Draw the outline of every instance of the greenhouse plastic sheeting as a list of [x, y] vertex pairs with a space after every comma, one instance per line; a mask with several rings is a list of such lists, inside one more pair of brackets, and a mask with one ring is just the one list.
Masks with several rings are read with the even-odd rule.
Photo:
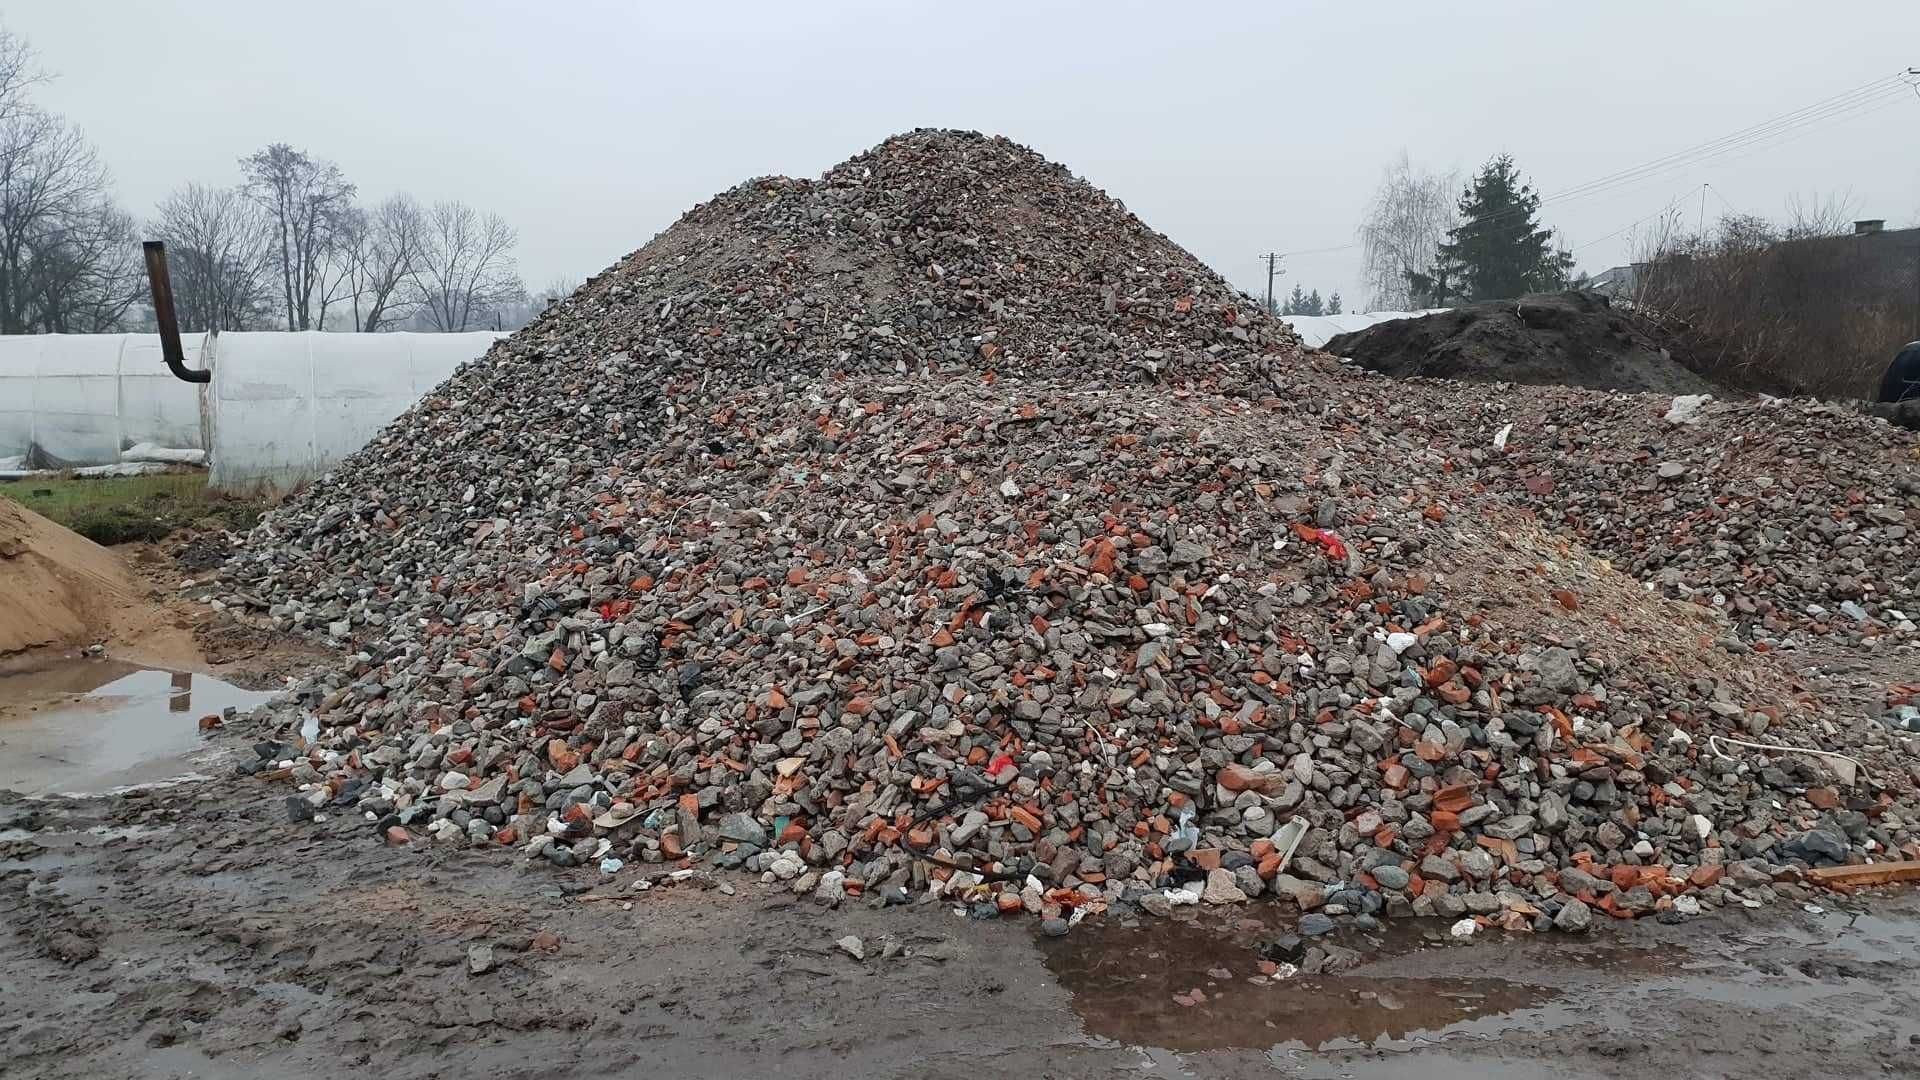
[[383, 427], [465, 363], [483, 355], [500, 334], [492, 332], [450, 334], [242, 333], [220, 334], [213, 349], [211, 483], [218, 489], [289, 488], [319, 475], [369, 441]]
[[1291, 325], [1304, 344], [1313, 348], [1319, 348], [1336, 335], [1362, 330], [1382, 322], [1421, 317], [1450, 309], [1429, 309], [1409, 312], [1386, 311], [1320, 316], [1282, 316], [1283, 321]]
[[[115, 464], [124, 449], [143, 442], [165, 447], [204, 449], [197, 387], [174, 378], [163, 363], [157, 334], [0, 335], [0, 459], [18, 457], [31, 468], [60, 468]], [[188, 367], [198, 367], [203, 338], [194, 334], [183, 341]]]

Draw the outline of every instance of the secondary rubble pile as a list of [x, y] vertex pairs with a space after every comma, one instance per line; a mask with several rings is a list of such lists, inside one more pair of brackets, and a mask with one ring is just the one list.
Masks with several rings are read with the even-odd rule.
[[[1774, 465], [1739, 453], [1751, 414], [1710, 401], [1685, 423], [1665, 420], [1669, 400], [1542, 388], [1505, 393], [1367, 377], [1307, 351], [1189, 255], [1060, 168], [1003, 139], [928, 130], [896, 138], [812, 181], [758, 180], [723, 193], [454, 377], [338, 471], [266, 518], [225, 574], [228, 602], [276, 624], [352, 644], [354, 662], [302, 687], [322, 734], [292, 771], [306, 805], [357, 808], [394, 841], [511, 845], [558, 865], [710, 859], [828, 899], [942, 896], [983, 916], [1026, 910], [1050, 919], [1124, 900], [1150, 909], [1278, 894], [1325, 915], [1468, 914], [1502, 925], [1583, 929], [1598, 911], [1623, 916], [1767, 899], [1778, 866], [1920, 852], [1915, 758], [1893, 726], [1866, 723], [1811, 696], [1779, 657], [1803, 646], [1911, 649], [1915, 552], [1920, 506], [1909, 434], [1785, 405], [1769, 417]], [[1747, 749], [1715, 736], [1842, 752], [1864, 769]], [[1858, 583], [1862, 620], [1806, 606]]]
[[1766, 647], [1790, 647], [1810, 637], [1913, 642], [1920, 606], [1920, 462], [1912, 440], [1846, 406], [1808, 401], [1699, 402], [1686, 420], [1653, 417], [1668, 401], [1623, 395], [1592, 396], [1558, 420], [1516, 439], [1499, 456], [1494, 481], [1538, 514], [1673, 597], [1723, 610], [1746, 639]]

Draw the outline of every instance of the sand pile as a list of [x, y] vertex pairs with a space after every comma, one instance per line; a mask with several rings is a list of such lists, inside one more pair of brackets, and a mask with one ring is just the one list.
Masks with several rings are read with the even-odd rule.
[[83, 645], [93, 642], [104, 631], [117, 609], [124, 608], [139, 592], [120, 563], [105, 549], [6, 498], [0, 498], [0, 656], [40, 647]]

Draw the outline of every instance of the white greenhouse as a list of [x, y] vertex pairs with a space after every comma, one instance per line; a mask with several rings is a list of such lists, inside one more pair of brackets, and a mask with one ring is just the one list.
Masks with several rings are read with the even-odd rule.
[[[0, 475], [46, 469], [81, 469], [96, 472], [153, 467], [135, 463], [205, 461], [216, 489], [287, 489], [322, 473], [369, 441], [380, 429], [465, 363], [480, 358], [501, 334], [233, 332], [187, 336], [183, 343], [188, 368], [213, 370], [210, 384], [181, 382], [166, 369], [157, 334], [47, 335], [0, 336]], [[1320, 347], [1334, 335], [1427, 311], [1285, 317], [1309, 347]]]
[[1281, 316], [1282, 320], [1288, 323], [1301, 339], [1302, 343], [1312, 348], [1320, 348], [1335, 336], [1362, 330], [1383, 322], [1415, 318], [1444, 311], [1449, 309], [1429, 309], [1409, 312], [1385, 311], [1319, 316]]
[[337, 333], [231, 332], [184, 338], [187, 367], [212, 369], [211, 384], [185, 383], [168, 372], [156, 334], [0, 336], [0, 471], [111, 466], [125, 462], [206, 459], [215, 488], [288, 488], [327, 470], [466, 362], [477, 359], [503, 334]]

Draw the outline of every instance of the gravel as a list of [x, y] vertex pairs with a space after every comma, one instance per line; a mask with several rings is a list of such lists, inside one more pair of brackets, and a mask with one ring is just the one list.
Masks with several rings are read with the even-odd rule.
[[[1547, 904], [1627, 915], [1624, 898], [1772, 899], [1765, 883], [1693, 885], [1695, 870], [1737, 862], [1919, 853], [1908, 733], [1803, 689], [1814, 657], [1905, 657], [1920, 641], [1920, 493], [1914, 435], [1849, 411], [1802, 402], [1708, 403], [1671, 425], [1669, 397], [1370, 377], [1300, 347], [1289, 330], [1105, 195], [1018, 145], [967, 133], [922, 131], [894, 138], [811, 181], [760, 178], [720, 194], [457, 374], [331, 474], [266, 516], [220, 578], [229, 608], [280, 630], [351, 639], [352, 657], [294, 687], [322, 729], [290, 776], [300, 791], [342, 798], [398, 843], [513, 846], [555, 865], [716, 863], [831, 903], [937, 897], [985, 917], [1096, 910], [1187, 884], [1213, 904], [1272, 894], [1310, 910], [1344, 889], [1347, 915], [1465, 915], [1521, 929]], [[1867, 764], [1850, 786], [1815, 759], [1708, 742], [1761, 728], [1767, 740], [1845, 753]], [[1826, 822], [1812, 790], [1837, 789], [1853, 817], [1798, 848], [1788, 843]], [[1277, 831], [1298, 820], [1308, 829], [1283, 874]]]

